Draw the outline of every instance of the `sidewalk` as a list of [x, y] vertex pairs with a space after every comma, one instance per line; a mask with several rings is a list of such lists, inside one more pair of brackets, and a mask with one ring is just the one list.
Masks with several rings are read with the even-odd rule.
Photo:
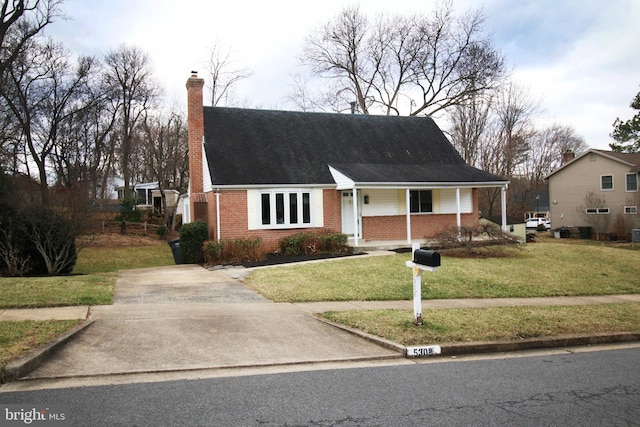
[[[640, 294], [625, 294], [621, 295], [589, 296], [534, 297], [530, 298], [497, 298], [475, 299], [448, 299], [422, 300], [422, 310], [436, 309], [459, 308], [507, 307], [526, 306], [563, 306], [620, 303], [640, 303]], [[63, 320], [84, 319], [88, 318], [92, 308], [88, 306], [76, 306], [74, 307], [62, 307], [27, 309], [10, 309], [0, 310], [0, 321], [39, 320]], [[340, 301], [297, 303], [291, 304], [309, 313], [315, 314], [330, 311], [367, 310], [390, 309], [413, 309], [413, 300], [402, 300], [400, 301]]]

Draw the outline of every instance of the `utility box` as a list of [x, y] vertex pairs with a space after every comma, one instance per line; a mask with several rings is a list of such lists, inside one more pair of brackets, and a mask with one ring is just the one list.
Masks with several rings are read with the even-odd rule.
[[418, 249], [414, 251], [413, 261], [415, 264], [422, 265], [430, 267], [437, 267], [441, 266], [441, 258], [439, 252], [431, 250]]
[[632, 232], [632, 242], [640, 243], [640, 229], [633, 229]]

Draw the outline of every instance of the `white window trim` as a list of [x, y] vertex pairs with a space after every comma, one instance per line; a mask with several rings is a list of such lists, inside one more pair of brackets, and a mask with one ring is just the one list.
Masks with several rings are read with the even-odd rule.
[[628, 214], [633, 215], [638, 213], [637, 206], [625, 206], [624, 209], [624, 214]]
[[[625, 177], [625, 188], [626, 192], [637, 192], [638, 190], [639, 183], [638, 180], [638, 175], [634, 173], [630, 173], [632, 174], [626, 174]], [[628, 184], [627, 177], [630, 176], [635, 176], [636, 180], [636, 189], [634, 190], [629, 190], [628, 188]]]
[[[311, 228], [315, 227], [315, 207], [314, 192], [312, 189], [292, 188], [276, 188], [278, 189], [260, 190], [257, 191], [257, 205], [255, 210], [257, 215], [257, 229], [282, 229]], [[289, 194], [297, 194], [299, 206], [298, 211], [298, 223], [290, 223], [290, 213]], [[284, 194], [284, 214], [285, 222], [281, 224], [275, 223], [276, 219], [276, 194]], [[262, 195], [269, 194], [270, 200], [270, 218], [272, 222], [269, 224], [262, 224]], [[309, 194], [309, 209], [310, 221], [306, 223], [303, 220], [303, 211], [302, 196], [303, 192]]]
[[435, 211], [434, 202], [434, 193], [433, 189], [410, 189], [410, 192], [417, 191], [415, 192], [426, 191], [431, 191], [431, 211], [418, 211], [416, 212], [410, 211], [410, 207], [409, 210], [411, 215], [432, 215], [436, 213]]
[[[614, 182], [614, 176], [611, 174], [607, 174], [605, 175], [601, 175], [600, 178], [600, 187], [601, 191], [614, 191], [615, 187]], [[610, 176], [611, 178], [611, 188], [606, 188], [608, 189], [603, 188], [603, 180], [601, 180], [605, 177], [609, 177]]]

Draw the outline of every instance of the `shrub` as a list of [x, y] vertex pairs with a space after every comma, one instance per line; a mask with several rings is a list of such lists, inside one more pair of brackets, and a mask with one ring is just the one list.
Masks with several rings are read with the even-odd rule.
[[206, 223], [201, 221], [184, 224], [180, 229], [180, 234], [179, 245], [182, 258], [184, 263], [188, 264], [193, 263], [198, 264], [204, 262], [203, 253], [203, 246], [208, 237], [208, 228]]
[[220, 265], [239, 264], [245, 262], [249, 262], [258, 261], [264, 258], [264, 252], [261, 248], [262, 243], [262, 239], [258, 238], [250, 238], [248, 239], [236, 239], [222, 240], [218, 242], [206, 242], [203, 247], [204, 260], [207, 265]]
[[131, 198], [125, 198], [120, 201], [120, 213], [116, 217], [117, 221], [136, 222], [142, 222], [143, 218], [143, 212], [137, 208], [136, 204], [135, 199]]
[[73, 269], [77, 260], [77, 250], [75, 240], [80, 231], [60, 214], [52, 209], [39, 205], [35, 205], [20, 211], [20, 217], [15, 232], [16, 247], [21, 259], [27, 260], [28, 273], [32, 275], [48, 274], [53, 275], [70, 273]]
[[282, 238], [279, 243], [280, 253], [286, 256], [311, 255], [322, 253], [344, 253], [348, 251], [347, 238], [345, 234], [326, 231], [318, 233], [304, 232], [295, 234]]
[[159, 237], [159, 239], [164, 240], [166, 239], [168, 232], [168, 227], [161, 225], [156, 229], [156, 233]]
[[502, 244], [517, 243], [517, 239], [509, 234], [502, 232], [500, 228], [492, 224], [484, 224], [476, 227], [466, 226], [459, 227], [455, 226], [449, 226], [444, 228], [433, 237], [437, 240], [435, 246], [441, 249], [463, 248], [472, 252], [475, 248]]

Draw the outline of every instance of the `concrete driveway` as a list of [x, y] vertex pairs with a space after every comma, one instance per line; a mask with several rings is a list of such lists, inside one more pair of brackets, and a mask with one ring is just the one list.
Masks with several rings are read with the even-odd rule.
[[37, 379], [137, 373], [163, 372], [257, 366], [267, 366], [319, 362], [356, 361], [390, 358], [401, 358], [400, 354], [317, 320], [305, 311], [291, 304], [270, 302], [251, 290], [222, 270], [210, 271], [196, 265], [180, 265], [169, 267], [121, 271], [116, 287], [114, 305], [92, 307], [90, 317], [94, 322], [26, 378]]

